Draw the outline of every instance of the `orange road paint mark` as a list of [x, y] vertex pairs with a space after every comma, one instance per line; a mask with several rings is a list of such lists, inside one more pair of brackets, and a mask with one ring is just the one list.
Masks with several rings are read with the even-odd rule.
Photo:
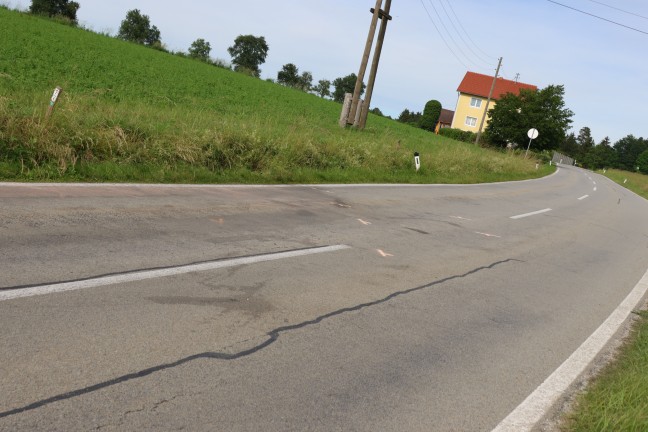
[[383, 257], [393, 257], [394, 255], [384, 252], [383, 250], [377, 249], [377, 252]]
[[365, 221], [361, 219], [357, 219], [358, 221], [364, 225], [370, 225], [373, 223], [366, 221]]
[[212, 218], [211, 220], [214, 222], [219, 224], [222, 225], [224, 224], [224, 219], [222, 218]]

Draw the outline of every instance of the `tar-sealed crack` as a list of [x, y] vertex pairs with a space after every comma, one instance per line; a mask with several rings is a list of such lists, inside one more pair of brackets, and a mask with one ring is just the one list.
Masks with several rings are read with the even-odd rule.
[[[512, 262], [524, 262], [516, 259], [508, 259], [497, 261], [489, 265], [478, 267], [463, 274], [451, 276], [423, 285], [405, 290], [395, 292], [378, 300], [336, 310], [308, 321], [286, 326], [279, 327], [267, 333], [266, 340], [248, 349], [233, 353], [219, 351], [199, 353], [178, 360], [174, 362], [159, 365], [118, 377], [83, 388], [64, 393], [23, 406], [6, 411], [0, 413], [0, 419], [40, 408], [53, 403], [70, 399], [84, 395], [129, 381], [145, 377], [164, 370], [177, 367], [198, 359], [209, 359], [225, 361], [233, 361], [249, 356], [266, 348], [276, 342], [282, 334], [316, 325], [326, 320], [342, 315], [358, 311], [389, 302], [395, 298], [431, 288], [453, 280], [462, 279], [482, 271], [492, 269], [500, 265]], [[154, 408], [168, 401], [163, 400], [157, 404]]]

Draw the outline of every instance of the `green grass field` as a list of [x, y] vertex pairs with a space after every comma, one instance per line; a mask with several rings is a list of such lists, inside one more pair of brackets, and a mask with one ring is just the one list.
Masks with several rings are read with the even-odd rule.
[[[337, 127], [341, 105], [315, 96], [198, 62], [53, 22], [0, 7], [0, 178], [7, 180], [25, 180], [261, 183], [340, 182], [472, 183], [540, 177], [552, 171], [552, 167], [535, 168], [535, 161], [450, 140], [372, 114], [364, 132]], [[48, 120], [45, 115], [50, 96], [57, 85], [64, 89], [52, 117]], [[418, 174], [413, 168], [413, 151], [421, 152], [422, 168]]]

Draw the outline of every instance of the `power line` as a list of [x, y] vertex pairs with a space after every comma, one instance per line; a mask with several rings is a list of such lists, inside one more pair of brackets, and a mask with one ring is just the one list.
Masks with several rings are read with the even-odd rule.
[[461, 46], [457, 43], [445, 24], [445, 23], [438, 11], [432, 0], [428, 0], [428, 2], [432, 7], [439, 21], [445, 30], [450, 39], [457, 48], [458, 50], [468, 61], [481, 68], [481, 66], [478, 66], [475, 62], [470, 59], [461, 48]]
[[648, 17], [632, 12], [621, 9], [614, 6], [612, 6], [602, 2], [594, 0], [587, 0], [589, 1], [597, 4], [602, 5], [615, 10], [625, 13], [630, 15], [648, 20]]
[[546, 0], [557, 5], [576, 11], [610, 23], [635, 31], [643, 34], [648, 35], [648, 32], [632, 27], [601, 17], [569, 6], [563, 4], [552, 0]]
[[448, 49], [453, 55], [457, 60], [457, 61], [463, 65], [466, 70], [467, 70], [471, 69], [461, 60], [450, 46], [434, 21], [423, 0], [420, 0], [421, 3], [434, 27]]
[[446, 8], [443, 0], [438, 0], [444, 12], [451, 24], [455, 31], [459, 36], [462, 41], [473, 55], [482, 62], [490, 67], [492, 66], [490, 61], [484, 59], [476, 52], [472, 49], [471, 45], [466, 41], [461, 33], [458, 29]]
[[463, 25], [462, 24], [452, 5], [450, 0], [445, 0], [448, 5], [457, 22], [468, 38], [471, 43], [484, 55], [489, 59], [492, 60], [497, 60], [496, 58], [491, 56], [484, 51], [480, 49], [479, 45], [476, 43], [474, 41], [470, 36]]

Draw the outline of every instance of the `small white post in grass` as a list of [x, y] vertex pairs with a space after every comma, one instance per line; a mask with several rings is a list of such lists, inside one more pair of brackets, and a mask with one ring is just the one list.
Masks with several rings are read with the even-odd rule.
[[627, 179], [624, 179], [624, 184], [628, 183], [627, 182]]
[[540, 169], [539, 168], [539, 164], [537, 162], [535, 166], [536, 170]]
[[553, 161], [550, 161], [550, 166], [554, 165], [553, 164]]
[[57, 86], [53, 93], [53, 94], [50, 100], [48, 109], [46, 115], [47, 118], [50, 117], [54, 109], [54, 107], [62, 91], [62, 88]]
[[606, 173], [606, 169], [604, 169], [603, 171], [604, 175]]
[[421, 166], [420, 159], [420, 157], [419, 152], [415, 152], [414, 155], [414, 159], [416, 171], [418, 172]]

